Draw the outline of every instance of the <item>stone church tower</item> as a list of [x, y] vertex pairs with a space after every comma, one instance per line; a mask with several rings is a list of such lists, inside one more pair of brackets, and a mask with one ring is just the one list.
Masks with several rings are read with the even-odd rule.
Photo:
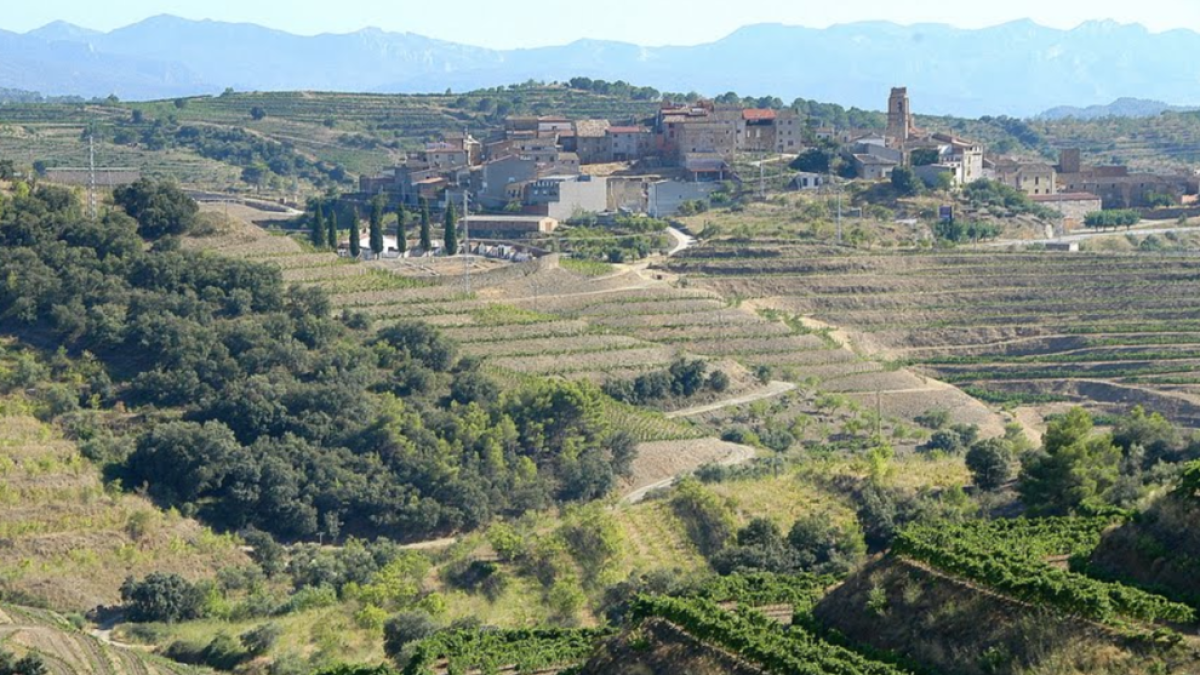
[[907, 88], [893, 88], [889, 99], [887, 135], [899, 143], [904, 143], [910, 139], [914, 127], [909, 98], [907, 92]]

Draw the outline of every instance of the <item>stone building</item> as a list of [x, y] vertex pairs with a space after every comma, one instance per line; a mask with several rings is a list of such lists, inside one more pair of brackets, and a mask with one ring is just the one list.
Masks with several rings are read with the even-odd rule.
[[654, 140], [653, 135], [649, 129], [639, 126], [614, 126], [608, 128], [606, 132], [610, 145], [610, 153], [611, 161], [620, 162], [635, 161], [651, 154], [654, 148]]
[[904, 144], [914, 136], [916, 131], [911, 110], [911, 105], [906, 87], [892, 88], [889, 98], [888, 109], [887, 136], [898, 144]]
[[611, 149], [611, 144], [607, 131], [611, 126], [608, 120], [579, 120], [574, 123], [574, 150], [579, 157], [582, 164], [596, 164], [609, 162], [612, 158]]
[[1098, 166], [1086, 165], [1081, 162], [1081, 154], [1078, 149], [1062, 150], [1058, 167], [1057, 190], [1068, 192], [1087, 192], [1101, 197], [1105, 209], [1149, 207], [1165, 200], [1177, 204], [1182, 202], [1185, 196], [1196, 195], [1200, 190], [1195, 174], [1167, 174], [1135, 173], [1125, 166]]
[[1023, 162], [1012, 159], [1002, 159], [995, 162], [994, 173], [995, 180], [1031, 196], [1038, 196], [1055, 195], [1058, 191], [1057, 184], [1058, 176], [1057, 172], [1053, 166], [1042, 162]]

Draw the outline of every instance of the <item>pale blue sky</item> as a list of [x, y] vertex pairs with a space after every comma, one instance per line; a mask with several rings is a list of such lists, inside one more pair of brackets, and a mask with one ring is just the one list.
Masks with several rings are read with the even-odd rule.
[[596, 1], [478, 0], [352, 0], [348, 2], [293, 0], [40, 0], [36, 2], [11, 2], [0, 15], [0, 28], [22, 32], [58, 19], [106, 31], [164, 12], [189, 18], [252, 22], [297, 33], [349, 32], [368, 26], [415, 33], [477, 45], [502, 48], [566, 43], [583, 37], [622, 40], [646, 45], [693, 44], [715, 40], [746, 24], [772, 22], [820, 27], [836, 23], [866, 20], [888, 20], [900, 23], [941, 22], [966, 27], [980, 27], [1028, 17], [1044, 25], [1069, 29], [1088, 19], [1113, 19], [1128, 23], [1138, 22], [1156, 31], [1182, 27], [1200, 31], [1200, 0], [1184, 0], [1003, 0], [999, 2], [948, 2], [944, 0], [760, 0], [751, 3], [726, 0], [603, 0]]

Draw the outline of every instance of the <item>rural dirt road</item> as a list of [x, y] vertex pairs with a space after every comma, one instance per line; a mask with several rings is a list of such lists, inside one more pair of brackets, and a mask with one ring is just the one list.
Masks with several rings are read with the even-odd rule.
[[1062, 236], [1051, 239], [1023, 240], [1001, 240], [977, 245], [982, 248], [991, 248], [1018, 245], [1032, 245], [1036, 244], [1081, 242], [1100, 237], [1110, 237], [1128, 234], [1139, 235], [1162, 235], [1179, 232], [1193, 232], [1198, 230], [1197, 226], [1193, 225], [1162, 227], [1152, 225], [1148, 228], [1145, 220], [1143, 223], [1129, 229], [1121, 229], [1081, 232]]
[[667, 256], [673, 256], [695, 245], [698, 240], [673, 227], [668, 227], [667, 230], [669, 235], [673, 242], [673, 247], [668, 251]]
[[733, 407], [779, 396], [796, 389], [795, 383], [779, 381], [773, 381], [764, 387], [735, 397], [700, 406], [685, 409], [665, 414], [668, 419], [675, 419], [696, 416], [730, 407]]

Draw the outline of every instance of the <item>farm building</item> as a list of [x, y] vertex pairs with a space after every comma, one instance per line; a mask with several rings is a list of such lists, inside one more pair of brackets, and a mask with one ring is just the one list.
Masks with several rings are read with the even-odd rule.
[[499, 237], [508, 237], [550, 233], [557, 229], [559, 221], [551, 217], [531, 215], [478, 215], [465, 218], [464, 222], [469, 228], [472, 236], [479, 236], [492, 235]]

